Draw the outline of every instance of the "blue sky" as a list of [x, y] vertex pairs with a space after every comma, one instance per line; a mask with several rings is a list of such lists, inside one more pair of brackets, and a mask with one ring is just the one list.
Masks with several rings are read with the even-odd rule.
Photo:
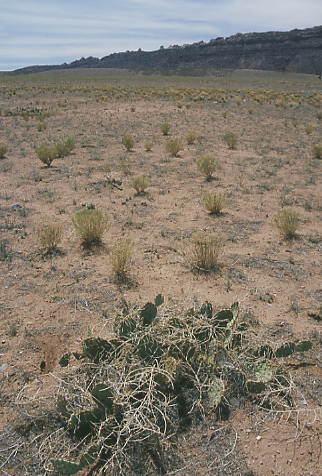
[[238, 33], [273, 31], [285, 31], [297, 28], [302, 29], [322, 24], [322, 0], [135, 0], [50, 0], [12, 0], [2, 3], [1, 10], [0, 43], [0, 71], [11, 70], [30, 65], [59, 64], [90, 56], [102, 57], [115, 52], [141, 49], [146, 51], [158, 49], [162, 44], [165, 48], [171, 45], [206, 41], [219, 36], [225, 37]]

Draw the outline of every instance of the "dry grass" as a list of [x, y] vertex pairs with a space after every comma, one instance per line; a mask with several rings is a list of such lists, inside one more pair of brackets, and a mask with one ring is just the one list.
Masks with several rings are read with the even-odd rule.
[[7, 151], [7, 144], [3, 142], [0, 142], [0, 159], [4, 158]]
[[296, 211], [291, 208], [287, 208], [280, 212], [275, 215], [274, 220], [278, 229], [281, 233], [285, 239], [291, 239], [295, 237], [299, 224], [299, 215]]
[[191, 266], [195, 269], [208, 272], [216, 269], [218, 265], [218, 261], [223, 245], [223, 238], [218, 236], [216, 233], [204, 232], [200, 231], [195, 233], [192, 237], [193, 241], [190, 252], [189, 259]]
[[208, 181], [212, 179], [212, 175], [218, 166], [218, 160], [214, 157], [209, 155], [205, 155], [199, 157], [196, 162], [197, 167], [198, 171], [200, 174], [205, 176], [206, 180], [208, 180]]
[[131, 185], [134, 189], [138, 195], [140, 195], [144, 194], [148, 186], [148, 178], [144, 175], [140, 176], [135, 176], [131, 177], [130, 182]]
[[173, 138], [175, 139], [168, 140], [166, 143], [165, 147], [167, 151], [168, 152], [172, 155], [176, 157], [178, 155], [179, 151], [183, 149], [183, 144], [181, 140], [177, 138]]
[[211, 214], [220, 214], [225, 206], [226, 204], [226, 199], [224, 195], [220, 193], [216, 194], [207, 194], [203, 196], [203, 201], [206, 208], [210, 213]]
[[80, 239], [83, 246], [87, 248], [101, 243], [103, 235], [107, 228], [108, 220], [106, 215], [100, 210], [85, 209], [78, 212], [74, 217], [72, 223]]
[[41, 245], [46, 251], [48, 254], [56, 250], [60, 242], [61, 242], [63, 233], [61, 224], [55, 223], [49, 223], [43, 225], [38, 228], [38, 238]]
[[133, 240], [126, 238], [119, 238], [115, 243], [110, 253], [110, 258], [112, 267], [112, 271], [119, 280], [123, 280], [126, 276], [129, 269], [130, 264], [133, 254]]

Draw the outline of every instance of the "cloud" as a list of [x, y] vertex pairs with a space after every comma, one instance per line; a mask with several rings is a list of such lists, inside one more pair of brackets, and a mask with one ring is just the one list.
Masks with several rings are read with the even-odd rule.
[[104, 56], [116, 51], [135, 50], [140, 47], [144, 50], [158, 49], [161, 45], [190, 43], [203, 40], [207, 41], [218, 36], [228, 36], [239, 32], [243, 33], [256, 31], [285, 30], [315, 26], [317, 18], [322, 18], [322, 0], [248, 0], [247, 2], [239, 0], [160, 0], [111, 0], [107, 2], [103, 0], [50, 0], [12, 0], [2, 6], [2, 23], [0, 31], [0, 70], [32, 64], [50, 64], [68, 62], [83, 56]]

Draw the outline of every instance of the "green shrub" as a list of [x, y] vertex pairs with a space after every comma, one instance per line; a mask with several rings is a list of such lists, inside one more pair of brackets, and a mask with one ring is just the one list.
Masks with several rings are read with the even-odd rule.
[[318, 120], [322, 120], [322, 112], [318, 112], [316, 116]]
[[212, 156], [206, 155], [204, 156], [200, 156], [197, 160], [196, 162], [197, 168], [200, 174], [204, 175], [206, 178], [206, 180], [211, 180], [213, 172], [215, 171], [218, 166], [218, 162], [216, 158]]
[[131, 239], [123, 238], [119, 238], [115, 243], [111, 251], [110, 256], [113, 273], [115, 274], [118, 279], [122, 279], [126, 276], [128, 269], [129, 264], [133, 253], [133, 243]]
[[208, 211], [212, 214], [219, 214], [225, 206], [226, 204], [226, 199], [224, 195], [214, 193], [216, 194], [208, 194], [204, 195], [203, 200], [205, 206]]
[[291, 239], [295, 237], [299, 224], [299, 214], [291, 208], [287, 208], [280, 212], [275, 215], [274, 220], [278, 229], [281, 233], [286, 239]]
[[122, 143], [125, 147], [128, 150], [134, 149], [133, 148], [135, 142], [133, 136], [130, 134], [125, 134], [122, 139]]
[[312, 154], [314, 158], [322, 158], [322, 144], [315, 144], [312, 149]]
[[100, 244], [103, 235], [107, 227], [108, 220], [106, 216], [102, 211], [93, 209], [84, 209], [75, 214], [72, 223], [81, 241], [83, 246], [87, 248], [92, 246]]
[[52, 146], [44, 145], [35, 149], [35, 152], [38, 157], [40, 161], [48, 167], [50, 167], [54, 159], [57, 158], [57, 152], [55, 146]]
[[7, 151], [7, 144], [3, 142], [0, 142], [0, 159], [4, 158]]
[[63, 141], [55, 143], [51, 145], [44, 145], [39, 147], [35, 149], [36, 154], [42, 163], [49, 167], [54, 159], [64, 157], [68, 155], [75, 147], [75, 138], [69, 137]]
[[169, 123], [165, 123], [161, 124], [160, 128], [163, 135], [168, 135], [169, 132], [171, 127]]
[[166, 151], [170, 153], [172, 155], [176, 157], [179, 151], [183, 149], [183, 145], [181, 140], [177, 138], [175, 138], [167, 141], [165, 147], [166, 147]]
[[146, 189], [148, 186], [148, 178], [144, 175], [140, 176], [137, 176], [131, 177], [130, 183], [131, 185], [139, 195], [144, 193]]
[[192, 267], [204, 271], [208, 271], [212, 270], [216, 268], [218, 264], [218, 260], [223, 244], [223, 239], [219, 237], [216, 233], [213, 233], [200, 231], [193, 234], [193, 242], [190, 255], [190, 259]]
[[224, 137], [224, 141], [225, 141], [229, 148], [230, 149], [234, 149], [237, 143], [237, 136], [235, 134], [231, 133], [227, 133]]
[[61, 241], [62, 237], [62, 228], [60, 224], [56, 223], [50, 223], [42, 225], [38, 229], [38, 238], [42, 247], [44, 247], [47, 253], [53, 252]]

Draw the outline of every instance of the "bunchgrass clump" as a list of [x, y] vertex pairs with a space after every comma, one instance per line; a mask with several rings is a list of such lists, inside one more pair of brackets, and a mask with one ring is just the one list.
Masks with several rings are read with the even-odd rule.
[[276, 214], [274, 218], [275, 223], [278, 229], [281, 233], [285, 239], [291, 239], [295, 237], [299, 224], [299, 215], [296, 211], [291, 208], [287, 208]]
[[218, 162], [216, 158], [212, 156], [208, 155], [204, 155], [206, 156], [200, 156], [197, 160], [196, 162], [197, 168], [200, 174], [204, 175], [208, 181], [212, 179], [212, 175], [218, 166]]
[[42, 163], [49, 167], [50, 167], [54, 159], [58, 158], [62, 158], [70, 154], [70, 153], [75, 147], [75, 138], [70, 137], [62, 141], [55, 143], [51, 145], [44, 145], [39, 147], [35, 149], [36, 154]]
[[115, 243], [111, 251], [110, 256], [111, 264], [113, 273], [114, 273], [118, 280], [122, 280], [126, 277], [133, 252], [133, 243], [131, 239], [125, 238], [119, 238]]
[[127, 150], [132, 150], [134, 146], [135, 141], [134, 140], [133, 136], [130, 134], [125, 134], [122, 138], [122, 143]]
[[210, 194], [210, 193], [203, 196], [203, 201], [206, 208], [210, 213], [211, 214], [220, 214], [223, 208], [225, 207], [226, 203], [226, 199], [224, 195], [220, 193]]
[[310, 125], [306, 125], [305, 127], [305, 131], [307, 135], [309, 135], [314, 131], [314, 127]]
[[172, 155], [176, 157], [178, 155], [179, 151], [183, 149], [183, 144], [181, 140], [177, 138], [173, 138], [175, 139], [168, 140], [166, 143], [165, 148], [166, 146], [166, 151], [170, 153]]
[[144, 194], [146, 189], [148, 186], [148, 178], [144, 175], [140, 176], [135, 176], [131, 177], [130, 183], [133, 188], [134, 188], [138, 195]]
[[57, 152], [55, 146], [52, 146], [44, 145], [35, 149], [35, 152], [41, 162], [48, 167], [50, 167], [54, 159], [57, 158]]
[[195, 141], [196, 139], [196, 135], [193, 133], [191, 132], [187, 134], [186, 139], [188, 145], [192, 145]]
[[235, 134], [231, 133], [227, 133], [224, 137], [224, 140], [227, 145], [228, 145], [229, 149], [234, 149], [236, 147], [237, 141], [237, 136]]
[[75, 214], [72, 223], [79, 237], [84, 248], [89, 248], [94, 245], [98, 245], [101, 243], [103, 235], [107, 228], [108, 219], [106, 215], [102, 211], [93, 209], [84, 209]]
[[223, 244], [223, 239], [215, 233], [200, 231], [193, 234], [193, 241], [190, 254], [190, 258], [191, 266], [195, 269], [203, 271], [210, 271], [215, 269], [218, 265], [218, 260]]
[[152, 150], [153, 145], [154, 145], [152, 141], [146, 141], [145, 144], [145, 149], [147, 152]]
[[312, 154], [314, 158], [322, 159], [322, 144], [315, 144], [312, 148]]
[[169, 132], [171, 127], [169, 123], [166, 122], [166, 123], [161, 124], [160, 128], [163, 135], [168, 135]]
[[38, 238], [41, 246], [45, 249], [46, 253], [51, 253], [55, 251], [61, 241], [62, 237], [62, 226], [57, 223], [50, 223], [42, 225], [38, 229]]
[[3, 142], [0, 142], [0, 159], [4, 158], [7, 151], [7, 144]]

